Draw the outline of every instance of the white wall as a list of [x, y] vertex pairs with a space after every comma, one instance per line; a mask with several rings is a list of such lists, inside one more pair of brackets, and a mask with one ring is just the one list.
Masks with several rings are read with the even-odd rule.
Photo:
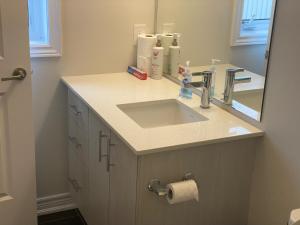
[[230, 63], [239, 67], [244, 68], [250, 71], [260, 75], [265, 76], [266, 71], [265, 68], [265, 57], [266, 45], [253, 45], [249, 46], [235, 46], [231, 47], [230, 52]]
[[188, 0], [190, 1], [182, 0], [159, 0], [158, 23], [158, 31], [162, 31], [162, 26], [164, 23], [173, 22], [176, 24], [175, 31], [183, 34], [182, 35], [181, 43], [182, 49], [182, 61], [191, 60], [192, 65], [197, 66], [210, 64], [212, 58], [220, 58], [224, 63], [228, 63], [230, 59], [229, 58], [230, 51], [229, 47], [231, 30], [230, 30], [233, 11], [233, 0]]
[[266, 132], [266, 136], [260, 148], [257, 153], [251, 196], [251, 203], [249, 217], [249, 225], [283, 225], [287, 223], [291, 209], [300, 207], [300, 136], [299, 132], [300, 122], [300, 100], [300, 74], [299, 70], [300, 48], [299, 30], [300, 24], [299, 14], [300, 10], [300, 1], [290, 0], [277, 0], [278, 4], [272, 48], [265, 103], [262, 125]]
[[144, 23], [148, 25], [150, 32], [154, 30], [154, 0], [91, 0], [87, 1], [75, 0], [62, 0], [63, 34], [63, 56], [60, 58], [32, 59], [32, 67], [34, 71], [33, 82], [34, 118], [35, 125], [36, 143], [37, 179], [38, 197], [42, 197], [60, 193], [68, 192], [67, 183], [67, 116], [66, 109], [67, 105], [66, 94], [66, 90], [60, 82], [61, 75], [74, 75], [125, 71], [128, 65], [133, 64], [135, 60], [135, 49], [133, 45], [133, 24], [140, 23]]

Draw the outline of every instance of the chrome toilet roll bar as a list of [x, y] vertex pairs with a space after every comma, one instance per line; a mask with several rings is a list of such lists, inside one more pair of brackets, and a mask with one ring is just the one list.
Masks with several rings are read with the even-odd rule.
[[[156, 194], [156, 195], [160, 197], [164, 197], [168, 195], [168, 192], [167, 185], [163, 185], [159, 179], [153, 179], [149, 182], [147, 190]], [[188, 180], [194, 179], [194, 175], [191, 173], [186, 173], [182, 179], [183, 181]]]

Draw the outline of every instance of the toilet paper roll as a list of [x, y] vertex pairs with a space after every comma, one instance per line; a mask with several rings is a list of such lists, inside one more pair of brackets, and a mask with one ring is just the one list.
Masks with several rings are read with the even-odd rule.
[[155, 35], [149, 34], [142, 34], [138, 36], [138, 45], [137, 56], [144, 57], [146, 57], [151, 58], [152, 54], [152, 50], [156, 43], [157, 38], [156, 37]]
[[151, 76], [151, 72], [152, 62], [151, 58], [142, 56], [138, 56], [137, 63], [137, 68], [143, 71], [144, 72], [146, 72], [148, 76]]
[[188, 201], [194, 200], [199, 201], [199, 193], [198, 189], [197, 184], [194, 180], [189, 180], [185, 181], [174, 183], [167, 185], [167, 199], [170, 204], [175, 204]]
[[157, 39], [155, 35], [149, 34], [142, 34], [138, 36], [138, 40], [137, 59], [137, 68], [147, 73], [149, 77], [151, 74], [151, 69], [152, 59], [151, 61], [153, 48], [155, 46], [156, 42]]
[[298, 210], [294, 210], [291, 212], [290, 219], [288, 225], [300, 225], [300, 209], [296, 209]]

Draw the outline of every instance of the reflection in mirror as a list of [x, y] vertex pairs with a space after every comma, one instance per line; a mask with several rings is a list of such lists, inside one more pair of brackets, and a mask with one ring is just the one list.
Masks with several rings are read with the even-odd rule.
[[0, 61], [2, 57], [3, 59], [4, 54], [3, 56], [3, 44], [2, 29], [2, 24], [1, 17], [2, 19], [1, 14], [1, 8], [0, 11]]
[[5, 189], [5, 179], [6, 181], [4, 174], [5, 176], [5, 168], [4, 151], [4, 126], [3, 109], [3, 100], [1, 96], [0, 97], [0, 199], [3, 195], [4, 197]]
[[[239, 111], [256, 120], [260, 120], [261, 115], [264, 91], [273, 21], [276, 0], [167, 0], [158, 0], [157, 25], [157, 33], [163, 34], [163, 43], [168, 33], [178, 38], [178, 44], [181, 50], [180, 57], [180, 64], [184, 66], [186, 61], [191, 61], [191, 72], [195, 75], [199, 72], [207, 70], [213, 71], [213, 78], [211, 95], [216, 100]], [[180, 82], [183, 78], [183, 74], [170, 74], [170, 67], [170, 54], [165, 62], [165, 67], [164, 72], [175, 79]], [[204, 78], [198, 76], [193, 76], [193, 81], [199, 81]], [[232, 73], [232, 69], [238, 68], [243, 68], [243, 71]], [[164, 46], [166, 49], [170, 46]]]

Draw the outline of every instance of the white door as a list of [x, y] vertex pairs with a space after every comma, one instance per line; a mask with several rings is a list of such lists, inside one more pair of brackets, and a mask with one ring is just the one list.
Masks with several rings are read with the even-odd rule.
[[[0, 0], [0, 96], [0, 194], [0, 225], [36, 225], [36, 195], [35, 184], [36, 180], [35, 171], [34, 144], [32, 113], [32, 98], [29, 50], [27, 8], [27, 0]], [[10, 81], [5, 79], [6, 77], [11, 78], [13, 71], [17, 68], [24, 68], [27, 72], [25, 79], [21, 80], [22, 70], [15, 73], [15, 80]]]

